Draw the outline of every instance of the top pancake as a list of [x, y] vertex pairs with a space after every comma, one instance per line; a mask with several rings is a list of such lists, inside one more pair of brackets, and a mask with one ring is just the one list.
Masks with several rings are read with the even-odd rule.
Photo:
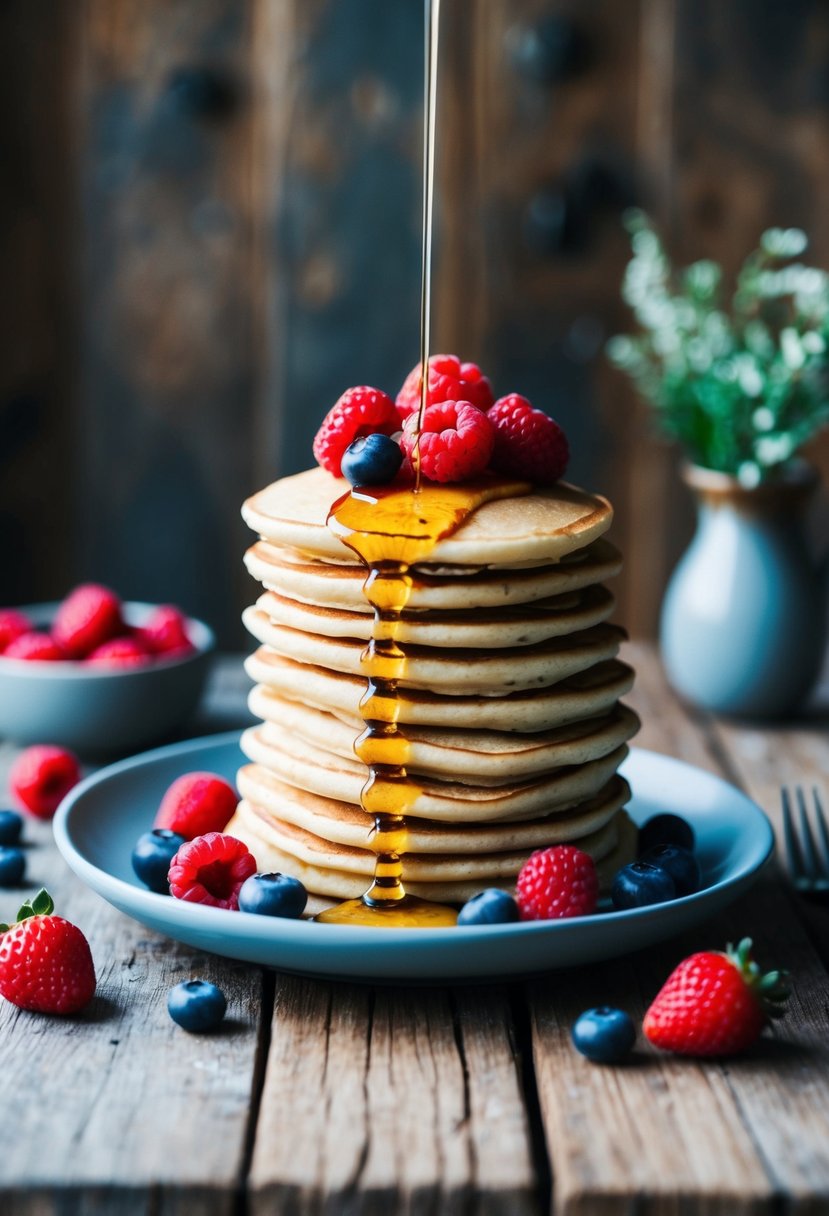
[[[609, 528], [614, 513], [608, 501], [563, 482], [548, 489], [537, 489], [527, 495], [488, 502], [476, 509], [456, 531], [436, 543], [430, 555], [429, 562], [481, 566], [504, 565], [515, 567], [550, 564], [591, 543]], [[351, 488], [345, 480], [335, 478], [319, 467], [279, 480], [246, 500], [241, 513], [249, 526], [266, 539], [323, 559], [342, 560], [344, 545], [327, 527], [327, 516], [333, 504]]]

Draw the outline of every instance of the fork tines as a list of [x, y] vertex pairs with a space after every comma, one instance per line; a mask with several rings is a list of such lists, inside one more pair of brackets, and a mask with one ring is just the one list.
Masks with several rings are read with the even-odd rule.
[[[794, 789], [798, 812], [798, 829], [796, 829], [789, 790], [784, 787], [782, 794], [783, 826], [787, 863], [795, 888], [803, 894], [824, 894], [829, 892], [829, 827], [818, 791], [813, 787], [812, 794], [815, 829], [812, 826], [803, 789], [799, 786]], [[819, 844], [815, 837], [815, 830], [819, 839]]]

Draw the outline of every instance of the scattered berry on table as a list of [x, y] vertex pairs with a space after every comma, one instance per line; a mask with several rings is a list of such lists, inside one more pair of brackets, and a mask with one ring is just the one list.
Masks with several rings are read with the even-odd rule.
[[133, 668], [147, 665], [151, 660], [151, 656], [138, 639], [130, 637], [119, 637], [107, 641], [96, 647], [86, 658], [86, 663], [103, 667], [120, 668]]
[[181, 657], [194, 651], [195, 647], [189, 635], [186, 616], [174, 605], [160, 605], [154, 609], [143, 625], [134, 631], [134, 635], [150, 653], [168, 658]]
[[593, 1062], [600, 1063], [619, 1063], [629, 1055], [633, 1048], [636, 1038], [636, 1031], [633, 1021], [627, 1013], [616, 1008], [601, 1006], [584, 1012], [574, 1023], [571, 1034], [573, 1044], [580, 1053]]
[[684, 960], [671, 974], [647, 1011], [643, 1025], [645, 1036], [656, 1047], [677, 1053], [695, 1056], [718, 1056], [735, 1054], [751, 1046], [760, 1036], [769, 1019], [782, 1015], [788, 994], [784, 973], [775, 971], [763, 974], [751, 955], [752, 939], [744, 939], [736, 949], [729, 946], [725, 952], [699, 952]]
[[13, 763], [9, 772], [9, 786], [12, 794], [23, 807], [36, 817], [43, 819], [51, 819], [65, 795], [77, 784], [81, 777], [80, 767], [77, 758], [68, 750], [49, 744], [39, 744], [28, 747], [19, 754]]
[[399, 471], [403, 458], [403, 454], [398, 444], [389, 436], [379, 433], [376, 433], [357, 439], [347, 448], [342, 458], [341, 467], [342, 475], [353, 485], [380, 485], [389, 483]]
[[216, 832], [209, 832], [182, 845], [171, 863], [168, 877], [171, 895], [181, 900], [234, 910], [238, 908], [238, 895], [243, 884], [256, 870], [255, 859], [244, 844], [232, 836]]
[[680, 816], [670, 813], [664, 813], [651, 817], [640, 830], [638, 840], [640, 856], [661, 844], [674, 844], [693, 852], [695, 844], [695, 837], [693, 829], [689, 823]]
[[24, 614], [14, 609], [0, 610], [0, 653], [4, 652], [9, 644], [23, 634], [34, 631], [34, 625]]
[[666, 871], [673, 879], [677, 896], [683, 896], [694, 893], [699, 889], [701, 877], [699, 864], [694, 854], [687, 849], [673, 844], [663, 844], [653, 848], [640, 859], [644, 862], [653, 865]]
[[524, 478], [541, 485], [552, 485], [565, 474], [569, 458], [569, 445], [564, 431], [554, 420], [541, 410], [534, 408], [528, 400], [519, 394], [514, 393], [498, 400], [487, 415], [494, 429], [494, 443], [491, 461], [492, 468], [505, 475]]
[[13, 887], [20, 884], [25, 873], [26, 865], [26, 859], [22, 850], [14, 846], [0, 846], [0, 887]]
[[677, 892], [674, 880], [670, 874], [656, 865], [643, 860], [631, 863], [618, 871], [613, 880], [611, 891], [611, 898], [615, 908], [621, 910], [643, 907], [668, 901], [676, 898]]
[[459, 911], [457, 923], [461, 925], [476, 925], [508, 923], [517, 922], [520, 918], [518, 904], [513, 896], [499, 888], [488, 888], [471, 897]]
[[[462, 363], [458, 357], [451, 355], [432, 355], [428, 361], [429, 368], [427, 398], [427, 406], [450, 400], [465, 400], [485, 412], [492, 406], [494, 398], [490, 383], [476, 364], [470, 362]], [[397, 410], [402, 420], [419, 411], [421, 402], [422, 375], [419, 361], [408, 375], [396, 399]]]
[[167, 829], [154, 829], [141, 835], [133, 847], [131, 858], [133, 869], [137, 877], [151, 890], [160, 894], [169, 895], [168, 873], [173, 859], [181, 846], [186, 843], [185, 837]]
[[33, 661], [47, 661], [51, 662], [64, 660], [68, 657], [64, 651], [51, 636], [46, 633], [37, 631], [31, 631], [19, 635], [7, 645], [2, 657]]
[[428, 480], [443, 483], [460, 482], [483, 473], [488, 465], [492, 451], [493, 431], [487, 415], [469, 402], [461, 401], [446, 401], [427, 408], [424, 413], [421, 432], [418, 440], [416, 414], [410, 415], [405, 424], [401, 438], [401, 446], [416, 468], [419, 459], [421, 471]]
[[0, 925], [0, 994], [16, 1006], [30, 1011], [52, 1014], [74, 1014], [86, 1007], [94, 996], [96, 984], [94, 965], [89, 945], [81, 930], [61, 917], [53, 915], [54, 905], [47, 892], [42, 889], [32, 900], [24, 903], [13, 926]]
[[346, 390], [325, 417], [314, 439], [313, 450], [315, 458], [320, 465], [335, 476], [341, 476], [341, 461], [346, 450], [356, 439], [377, 432], [390, 436], [400, 429], [400, 419], [394, 404], [390, 397], [380, 390], [367, 386], [358, 386]]
[[74, 589], [63, 601], [58, 608], [52, 626], [53, 637], [70, 658], [84, 658], [104, 642], [124, 631], [120, 599], [112, 590], [98, 584], [82, 584]]
[[240, 889], [238, 899], [239, 911], [288, 918], [299, 918], [304, 910], [307, 902], [307, 891], [301, 881], [294, 877], [280, 873], [254, 874], [247, 878]]
[[227, 1004], [224, 993], [215, 984], [199, 979], [193, 979], [179, 984], [170, 989], [167, 999], [167, 1006], [170, 1017], [183, 1029], [191, 1033], [204, 1033], [216, 1030], [223, 1020], [226, 1012]]
[[10, 809], [0, 809], [0, 845], [8, 846], [17, 844], [21, 837], [22, 833], [23, 820], [18, 813]]
[[599, 885], [595, 864], [589, 854], [572, 845], [559, 845], [534, 852], [521, 867], [516, 884], [516, 897], [522, 920], [538, 920], [564, 918], [588, 915], [594, 912], [598, 903]]
[[207, 833], [223, 831], [235, 811], [238, 800], [237, 793], [230, 784], [217, 775], [209, 772], [196, 771], [184, 774], [173, 782], [164, 794], [154, 821], [154, 827], [170, 829], [189, 840]]

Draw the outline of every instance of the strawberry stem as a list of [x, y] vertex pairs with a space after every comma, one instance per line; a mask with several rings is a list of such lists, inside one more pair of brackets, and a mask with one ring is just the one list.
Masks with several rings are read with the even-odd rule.
[[787, 971], [778, 969], [763, 973], [752, 957], [752, 938], [743, 938], [736, 948], [729, 943], [726, 949], [726, 956], [739, 971], [747, 987], [753, 992], [760, 1003], [767, 1017], [771, 1019], [781, 1017], [785, 1011], [785, 1005], [790, 995], [790, 988], [788, 982], [789, 975]]
[[51, 897], [45, 889], [41, 888], [34, 897], [24, 903], [18, 913], [15, 924], [36, 915], [51, 915], [54, 910], [54, 903]]

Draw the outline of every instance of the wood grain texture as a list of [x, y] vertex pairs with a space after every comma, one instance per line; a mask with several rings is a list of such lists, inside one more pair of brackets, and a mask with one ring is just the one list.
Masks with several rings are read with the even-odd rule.
[[285, 977], [278, 981], [271, 1042], [251, 1171], [251, 1211], [263, 1215], [277, 1210], [295, 1213], [337, 1212], [384, 1216], [390, 1213], [531, 1213], [536, 1211], [527, 1124], [512, 1052], [508, 1005], [497, 989], [480, 994], [333, 985]]

